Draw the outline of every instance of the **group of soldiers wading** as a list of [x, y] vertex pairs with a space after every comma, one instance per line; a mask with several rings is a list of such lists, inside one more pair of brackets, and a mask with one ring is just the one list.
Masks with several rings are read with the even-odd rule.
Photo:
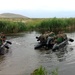
[[67, 35], [62, 31], [59, 31], [56, 35], [54, 32], [46, 31], [46, 32], [42, 34], [38, 37], [36, 37], [38, 42], [39, 40], [40, 42], [40, 43], [45, 45], [46, 47], [50, 47], [52, 45], [53, 47], [54, 44], [58, 44], [62, 42], [67, 39]]

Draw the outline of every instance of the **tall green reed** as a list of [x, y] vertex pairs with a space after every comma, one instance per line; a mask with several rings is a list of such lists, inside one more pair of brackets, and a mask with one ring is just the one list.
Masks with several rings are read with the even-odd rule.
[[26, 26], [25, 23], [20, 22], [16, 22], [6, 21], [0, 21], [0, 32], [11, 33], [21, 32], [26, 30]]
[[31, 74], [32, 75], [58, 75], [58, 69], [57, 68], [51, 71], [51, 73], [48, 73], [46, 69], [44, 67], [40, 66], [40, 67], [34, 70]]

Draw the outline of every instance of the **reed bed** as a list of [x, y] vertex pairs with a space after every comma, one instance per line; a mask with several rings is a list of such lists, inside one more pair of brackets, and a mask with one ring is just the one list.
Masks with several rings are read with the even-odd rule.
[[26, 30], [26, 26], [25, 23], [21, 22], [17, 22], [5, 21], [0, 21], [0, 32], [9, 33], [14, 33], [21, 32]]
[[59, 18], [53, 17], [55, 18], [37, 18], [27, 19], [23, 20], [25, 19], [18, 21], [14, 20], [16, 21], [12, 20], [13, 21], [4, 19], [0, 20], [0, 32], [13, 33], [21, 32], [25, 31], [29, 30], [27, 31], [32, 30], [45, 31], [52, 31], [57, 32], [61, 30], [68, 32], [72, 32], [75, 31], [75, 18]]

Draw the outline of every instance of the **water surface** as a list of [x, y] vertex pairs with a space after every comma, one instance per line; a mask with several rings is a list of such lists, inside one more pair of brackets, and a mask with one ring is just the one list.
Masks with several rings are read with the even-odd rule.
[[[4, 55], [5, 56], [0, 56], [0, 75], [30, 75], [30, 73], [32, 73], [34, 69], [35, 69], [41, 66], [41, 65], [46, 68], [49, 73], [50, 73], [50, 71], [56, 68], [58, 68], [59, 74], [60, 75], [74, 75], [75, 73], [74, 69], [75, 71], [75, 42], [69, 42], [69, 44], [68, 44], [66, 48], [65, 46], [64, 50], [60, 49], [62, 50], [60, 51], [55, 52], [49, 51], [42, 50], [44, 51], [37, 50], [34, 50], [34, 46], [37, 42], [36, 38], [35, 37], [40, 35], [40, 34], [34, 31], [32, 32], [22, 33], [20, 34], [9, 36], [8, 35], [8, 39], [12, 42], [11, 48], [10, 46], [9, 52]], [[68, 33], [67, 36], [74, 39], [75, 37], [75, 33]]]

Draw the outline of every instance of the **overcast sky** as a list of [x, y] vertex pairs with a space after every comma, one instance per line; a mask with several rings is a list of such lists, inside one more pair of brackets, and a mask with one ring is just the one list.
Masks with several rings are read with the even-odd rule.
[[0, 13], [14, 13], [23, 15], [29, 17], [35, 18], [35, 17], [37, 18], [42, 17], [40, 18], [44, 17], [46, 18], [47, 17], [75, 17], [75, 13], [74, 15], [75, 11], [75, 0], [0, 0]]

